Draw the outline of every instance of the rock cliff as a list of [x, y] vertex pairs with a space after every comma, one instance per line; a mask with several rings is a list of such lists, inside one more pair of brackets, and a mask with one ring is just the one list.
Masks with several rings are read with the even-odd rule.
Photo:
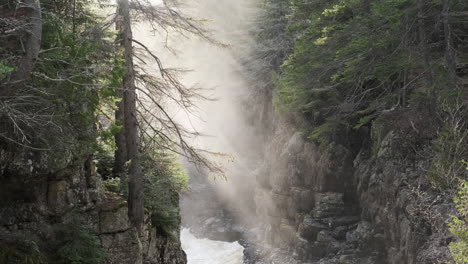
[[302, 262], [323, 263], [397, 264], [406, 263], [441, 263], [449, 260], [448, 244], [454, 239], [446, 229], [445, 222], [454, 209], [450, 199], [433, 190], [426, 176], [432, 156], [430, 140], [435, 136], [437, 124], [431, 123], [430, 113], [415, 107], [385, 113], [370, 125], [357, 131], [336, 132], [330, 144], [319, 146], [306, 138], [289, 124], [277, 117], [271, 125], [273, 132], [265, 138], [264, 164], [256, 171], [257, 185], [255, 195], [257, 214], [264, 225], [262, 239], [275, 247], [288, 249]]
[[[62, 239], [59, 232], [60, 227], [68, 224], [79, 218], [83, 220], [83, 224], [90, 227], [91, 232], [97, 236], [107, 256], [105, 263], [114, 264], [133, 264], [154, 263], [181, 264], [186, 263], [186, 257], [180, 245], [178, 230], [173, 236], [159, 233], [147, 218], [141, 235], [131, 225], [128, 218], [126, 201], [119, 196], [104, 189], [101, 178], [97, 173], [93, 161], [89, 159], [84, 162], [84, 166], [71, 166], [53, 173], [44, 173], [37, 170], [31, 160], [24, 162], [19, 167], [7, 166], [2, 167], [2, 173], [0, 177], [0, 244], [1, 248], [0, 261], [6, 261], [10, 263], [20, 263], [26, 258], [20, 254], [30, 257], [32, 251], [37, 258], [31, 258], [32, 263], [49, 263], [56, 260], [56, 243]], [[28, 168], [22, 170], [17, 168]]]

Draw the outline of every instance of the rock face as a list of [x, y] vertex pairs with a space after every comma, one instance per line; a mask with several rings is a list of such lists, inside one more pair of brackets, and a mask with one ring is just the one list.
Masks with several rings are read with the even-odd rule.
[[305, 139], [289, 125], [277, 118], [271, 123], [274, 132], [265, 139], [265, 161], [256, 175], [257, 185], [255, 196], [257, 214], [263, 227], [263, 240], [274, 247], [290, 250], [300, 261], [318, 263], [402, 264], [425, 263], [451, 263], [447, 247], [452, 238], [444, 224], [453, 208], [450, 199], [443, 197], [433, 190], [425, 176], [431, 157], [422, 153], [430, 153], [430, 141], [436, 134], [429, 118], [423, 118], [428, 114], [416, 109], [408, 109], [387, 113], [378, 118], [368, 127], [345, 135], [325, 146], [319, 146]]
[[0, 177], [0, 194], [1, 198], [0, 207], [0, 247], [7, 245], [18, 245], [26, 240], [45, 252], [53, 244], [56, 237], [56, 227], [70, 219], [78, 215], [86, 220], [86, 222], [98, 236], [102, 246], [108, 254], [106, 263], [113, 264], [186, 264], [186, 256], [181, 248], [178, 231], [173, 237], [166, 235], [158, 234], [155, 228], [147, 218], [141, 235], [131, 226], [128, 218], [126, 201], [115, 194], [104, 191], [100, 177], [96, 172], [92, 163], [89, 159], [85, 165], [67, 169], [58, 173], [48, 174], [13, 174], [5, 169]]

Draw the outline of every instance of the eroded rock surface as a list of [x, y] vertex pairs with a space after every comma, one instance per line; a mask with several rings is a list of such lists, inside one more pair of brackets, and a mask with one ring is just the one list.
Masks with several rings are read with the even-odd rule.
[[[47, 249], [54, 243], [57, 235], [56, 231], [57, 227], [73, 218], [78, 216], [84, 219], [98, 236], [103, 247], [107, 253], [107, 264], [186, 264], [186, 257], [178, 239], [178, 233], [173, 237], [157, 233], [155, 228], [147, 218], [145, 222], [144, 231], [140, 235], [131, 225], [128, 218], [127, 205], [125, 200], [115, 194], [104, 191], [100, 177], [95, 171], [95, 167], [89, 161], [84, 166], [66, 169], [58, 173], [46, 174], [13, 174], [5, 170], [0, 178], [0, 246], [4, 247], [9, 246], [17, 248], [17, 246], [26, 243], [28, 249], [36, 249], [47, 254]], [[21, 189], [21, 193], [16, 192]]]
[[443, 197], [431, 188], [426, 175], [430, 157], [422, 155], [431, 147], [430, 141], [435, 129], [415, 130], [411, 127], [428, 127], [417, 108], [384, 114], [369, 127], [360, 130], [351, 135], [345, 133], [325, 146], [319, 146], [311, 142], [278, 118], [273, 121], [273, 133], [266, 137], [264, 162], [256, 173], [257, 185], [255, 197], [257, 212], [263, 232], [262, 240], [275, 248], [286, 250], [300, 262], [330, 264], [341, 263], [386, 264], [440, 263], [450, 261], [448, 245], [452, 238], [445, 225], [448, 215], [454, 210], [449, 197]]

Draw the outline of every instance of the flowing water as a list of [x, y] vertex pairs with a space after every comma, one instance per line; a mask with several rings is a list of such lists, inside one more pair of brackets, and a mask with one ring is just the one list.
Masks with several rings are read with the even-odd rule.
[[244, 247], [237, 242], [229, 242], [217, 241], [206, 239], [201, 239], [197, 238], [191, 233], [189, 229], [182, 229], [181, 236], [182, 246], [188, 257], [188, 264], [243, 264], [243, 255]]
[[[229, 47], [220, 47], [196, 38], [191, 38], [179, 43], [179, 58], [178, 65], [193, 70], [183, 76], [183, 81], [189, 86], [197, 86], [210, 89], [207, 95], [217, 100], [211, 101], [203, 101], [198, 104], [199, 111], [186, 119], [179, 114], [179, 121], [207, 136], [195, 138], [193, 142], [197, 147], [227, 154], [230, 158], [218, 161], [225, 167], [226, 178], [198, 171], [188, 165], [190, 193], [182, 198], [182, 221], [185, 227], [191, 228], [192, 232], [187, 229], [182, 230], [181, 240], [188, 259], [188, 264], [238, 264], [247, 263], [254, 247], [248, 238], [255, 216], [253, 196], [256, 177], [252, 175], [258, 158], [255, 150], [260, 149], [254, 128], [246, 122], [244, 102], [250, 91], [249, 84], [243, 75], [244, 68], [240, 57], [249, 53], [249, 46], [253, 45], [249, 30], [256, 11], [254, 0], [199, 0], [188, 1], [187, 10], [193, 17], [204, 18], [215, 39], [229, 45]], [[211, 178], [218, 178], [214, 182]]]

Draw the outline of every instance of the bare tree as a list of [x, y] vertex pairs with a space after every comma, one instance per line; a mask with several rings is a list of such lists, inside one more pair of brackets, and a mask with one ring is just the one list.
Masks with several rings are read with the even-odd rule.
[[[149, 142], [145, 145], [153, 147], [155, 143], [162, 148], [184, 156], [194, 163], [209, 169], [214, 172], [223, 173], [219, 166], [207, 158], [206, 154], [219, 154], [195, 148], [188, 143], [188, 139], [199, 134], [195, 131], [189, 131], [174, 120], [161, 102], [163, 98], [171, 101], [186, 111], [190, 111], [195, 106], [194, 101], [198, 99], [210, 99], [200, 94], [200, 89], [193, 87], [186, 87], [178, 78], [178, 74], [183, 70], [164, 67], [160, 58], [146, 46], [132, 37], [132, 18], [138, 18], [149, 23], [152, 30], [165, 33], [176, 32], [183, 34], [194, 34], [216, 45], [224, 45], [211, 38], [207, 31], [197, 25], [200, 21], [183, 16], [177, 8], [166, 1], [160, 6], [155, 6], [147, 1], [140, 1], [118, 0], [118, 15], [116, 23], [119, 34], [119, 42], [123, 52], [126, 72], [123, 81], [121, 94], [124, 102], [119, 103], [116, 115], [116, 122], [123, 124], [123, 131], [116, 135], [116, 144], [118, 148], [115, 154], [114, 172], [121, 173], [124, 169], [125, 163], [129, 161], [128, 179], [129, 197], [128, 195], [129, 216], [133, 224], [138, 228], [142, 226], [144, 215], [144, 177], [140, 157], [140, 151], [144, 149], [142, 138]], [[156, 64], [156, 74], [148, 71], [149, 60]], [[140, 65], [134, 63], [134, 59], [139, 60]]]

